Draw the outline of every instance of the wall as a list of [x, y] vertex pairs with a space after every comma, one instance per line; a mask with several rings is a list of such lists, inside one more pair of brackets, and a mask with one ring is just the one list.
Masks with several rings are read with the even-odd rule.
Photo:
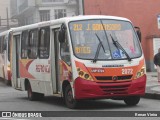
[[51, 18], [50, 16], [51, 20], [55, 19], [55, 15], [54, 10], [57, 9], [66, 9], [66, 12], [67, 16], [75, 16], [76, 10], [76, 6], [68, 7], [69, 6], [59, 5], [60, 6], [48, 7], [39, 7], [39, 10], [50, 10]]
[[[11, 16], [10, 11], [11, 13], [10, 6], [10, 0], [0, 0], [0, 13], [1, 19], [7, 19], [7, 15], [6, 8], [8, 8], [9, 25], [11, 26], [13, 26], [17, 25], [17, 21], [15, 20], [16, 21], [11, 21], [10, 17], [11, 19]], [[1, 32], [7, 30], [7, 20], [1, 20], [1, 24], [4, 26], [0, 26], [0, 30]]]
[[142, 45], [144, 53], [146, 60], [147, 67], [148, 71], [154, 71], [153, 60], [153, 38], [156, 37], [160, 37], [160, 33], [158, 29], [157, 20], [157, 15], [160, 14], [160, 0], [117, 0], [84, 0], [84, 14], [89, 15], [97, 14], [108, 15], [118, 16], [125, 17], [131, 20], [135, 26], [139, 26], [141, 28], [142, 34]]
[[0, 0], [0, 15], [2, 19], [6, 19], [7, 17], [6, 8], [8, 8], [8, 12], [10, 13], [10, 0]]

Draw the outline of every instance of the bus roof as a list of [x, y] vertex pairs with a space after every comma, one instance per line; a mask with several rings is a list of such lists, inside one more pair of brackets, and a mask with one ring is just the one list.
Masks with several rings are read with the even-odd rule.
[[0, 33], [0, 37], [3, 36], [7, 35], [7, 33], [8, 35], [11, 30], [7, 30], [5, 31], [4, 31]]
[[28, 25], [15, 28], [11, 28], [12, 31], [15, 32], [26, 31], [24, 30], [32, 29], [36, 28], [43, 27], [51, 25], [63, 23], [67, 23], [71, 21], [85, 20], [94, 19], [111, 19], [118, 20], [129, 21], [131, 20], [121, 17], [113, 16], [97, 15], [78, 15], [80, 16], [66, 17], [54, 20], [46, 21], [33, 24]]
[[80, 16], [66, 17], [60, 19], [64, 19], [68, 21], [73, 21], [80, 20], [93, 19], [111, 19], [118, 20], [131, 21], [127, 19], [122, 17], [112, 16], [98, 15], [78, 15]]

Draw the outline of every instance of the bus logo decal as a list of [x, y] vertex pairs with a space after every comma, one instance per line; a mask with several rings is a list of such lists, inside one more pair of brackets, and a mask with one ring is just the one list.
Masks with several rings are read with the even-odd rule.
[[113, 80], [115, 81], [119, 79], [118, 78], [117, 76], [113, 76], [112, 79]]

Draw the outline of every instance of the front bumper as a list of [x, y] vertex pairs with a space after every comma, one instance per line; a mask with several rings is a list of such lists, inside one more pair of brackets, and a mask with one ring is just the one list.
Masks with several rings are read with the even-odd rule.
[[129, 82], [124, 82], [104, 83], [97, 83], [92, 81], [88, 81], [81, 78], [77, 78], [75, 81], [74, 85], [75, 95], [75, 99], [91, 99], [108, 98], [120, 97], [135, 96], [141, 96], [145, 94], [146, 80], [146, 75], [143, 76], [135, 80], [133, 80]]

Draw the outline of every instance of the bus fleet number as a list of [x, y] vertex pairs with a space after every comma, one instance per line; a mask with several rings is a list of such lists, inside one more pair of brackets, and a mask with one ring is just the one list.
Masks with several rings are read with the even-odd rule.
[[122, 69], [122, 74], [133, 74], [133, 69]]

